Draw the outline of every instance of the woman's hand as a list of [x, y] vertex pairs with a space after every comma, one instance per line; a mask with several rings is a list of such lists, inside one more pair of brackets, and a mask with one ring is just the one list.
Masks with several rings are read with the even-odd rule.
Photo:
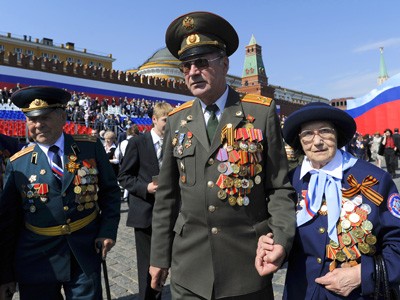
[[353, 290], [361, 285], [361, 264], [354, 267], [344, 268], [337, 268], [323, 276], [315, 279], [315, 282], [322, 285], [327, 289], [337, 294], [345, 297], [349, 295]]
[[260, 276], [265, 276], [272, 273], [276, 272], [281, 266], [285, 258], [286, 254], [284, 248], [278, 244], [274, 244], [273, 233], [269, 233], [266, 235], [262, 236], [259, 238], [255, 261], [255, 267], [258, 272]]

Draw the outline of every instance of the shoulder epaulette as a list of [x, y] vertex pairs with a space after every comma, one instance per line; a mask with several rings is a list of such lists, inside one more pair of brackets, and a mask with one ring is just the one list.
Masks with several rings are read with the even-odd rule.
[[16, 153], [11, 157], [10, 156], [10, 160], [11, 162], [22, 156], [23, 156], [28, 153], [32, 152], [35, 146], [36, 145], [33, 145], [29, 146], [23, 149]]
[[169, 116], [170, 116], [180, 111], [188, 108], [192, 106], [194, 102], [194, 100], [190, 100], [179, 106], [174, 108], [168, 115]]
[[246, 94], [242, 97], [242, 101], [252, 103], [259, 104], [267, 106], [270, 106], [273, 99], [268, 97], [252, 94]]
[[95, 142], [97, 141], [97, 137], [85, 134], [81, 134], [83, 135], [73, 135], [73, 139], [76, 141], [83, 142]]

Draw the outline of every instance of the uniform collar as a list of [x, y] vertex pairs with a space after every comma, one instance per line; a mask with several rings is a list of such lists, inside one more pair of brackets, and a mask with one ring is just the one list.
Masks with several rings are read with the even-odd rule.
[[[219, 110], [217, 113], [217, 117], [222, 114], [223, 109], [224, 110], [227, 101], [228, 93], [229, 90], [227, 85], [225, 91], [222, 95], [217, 101], [212, 103], [217, 105]], [[200, 103], [202, 108], [203, 114], [205, 113], [207, 105], [201, 100], [200, 99]]]
[[49, 148], [53, 145], [54, 145], [58, 146], [59, 150], [59, 153], [61, 157], [62, 157], [64, 153], [64, 149], [65, 139], [64, 134], [61, 134], [61, 135], [55, 143], [51, 145], [46, 145], [38, 143], [37, 144], [46, 155], [48, 155]]

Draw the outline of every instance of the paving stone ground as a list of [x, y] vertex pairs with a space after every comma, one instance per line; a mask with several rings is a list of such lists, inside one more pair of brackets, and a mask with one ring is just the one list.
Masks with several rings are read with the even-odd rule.
[[[118, 240], [116, 245], [108, 255], [107, 260], [108, 272], [112, 299], [119, 300], [137, 300], [138, 286], [136, 263], [136, 258], [134, 232], [133, 228], [126, 227], [126, 222], [128, 207], [126, 202], [122, 202], [121, 211], [121, 220], [119, 225]], [[282, 299], [284, 280], [285, 280], [286, 268], [283, 268], [274, 275], [273, 282], [275, 297], [278, 300]], [[170, 300], [169, 285], [167, 280], [163, 300]], [[400, 178], [393, 179], [400, 190]], [[16, 293], [13, 299], [19, 300], [18, 292]], [[104, 280], [103, 282], [104, 299], [106, 299], [104, 285]]]
[[[107, 267], [112, 299], [119, 300], [138, 300], [138, 282], [136, 264], [136, 254], [134, 234], [133, 228], [127, 227], [126, 222], [128, 207], [127, 202], [122, 202], [121, 209], [121, 220], [119, 225], [118, 238], [116, 245], [107, 256]], [[274, 279], [274, 287], [276, 298], [281, 300], [282, 296], [285, 272], [286, 272], [284, 268], [275, 274]], [[163, 294], [163, 300], [170, 300], [169, 281], [167, 281]], [[104, 280], [102, 280], [104, 299], [106, 299], [104, 284]], [[17, 292], [12, 299], [19, 300], [19, 296]]]
[[[123, 201], [121, 209], [121, 221], [119, 227], [118, 240], [117, 245], [113, 248], [112, 252], [108, 255], [107, 262], [112, 299], [125, 300], [137, 300], [138, 286], [136, 264], [135, 242], [134, 237], [134, 230], [125, 226], [127, 214], [127, 203]], [[286, 269], [282, 269], [274, 275], [274, 288], [276, 299], [281, 299], [282, 297], [284, 280]], [[168, 281], [164, 289], [165, 289], [165, 293], [163, 296], [163, 300], [171, 300]]]

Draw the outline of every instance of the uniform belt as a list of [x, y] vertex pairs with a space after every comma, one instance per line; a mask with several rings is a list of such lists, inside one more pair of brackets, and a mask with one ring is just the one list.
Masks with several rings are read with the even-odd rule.
[[83, 218], [68, 224], [49, 227], [45, 227], [45, 228], [35, 226], [28, 223], [25, 223], [26, 228], [31, 231], [37, 234], [47, 236], [54, 236], [67, 235], [72, 233], [83, 228], [93, 221], [96, 217], [98, 213], [96, 209], [89, 215]]

